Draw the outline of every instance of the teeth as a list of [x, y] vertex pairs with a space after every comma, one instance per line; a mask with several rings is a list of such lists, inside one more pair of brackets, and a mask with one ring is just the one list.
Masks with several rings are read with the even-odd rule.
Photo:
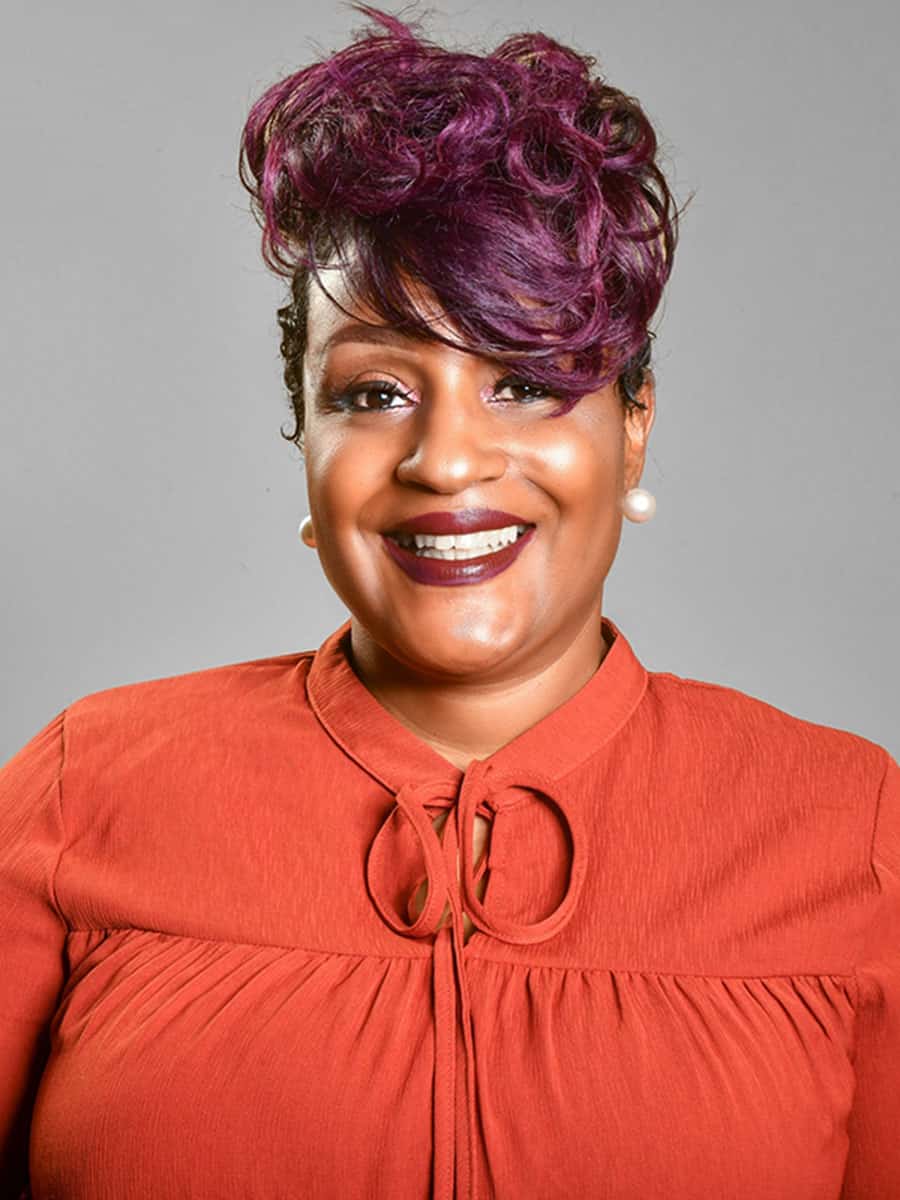
[[394, 535], [399, 543], [409, 549], [415, 549], [419, 556], [440, 558], [456, 560], [481, 556], [498, 550], [514, 542], [528, 527], [516, 525], [502, 528], [455, 535], [440, 535], [424, 534], [414, 535], [400, 534]]

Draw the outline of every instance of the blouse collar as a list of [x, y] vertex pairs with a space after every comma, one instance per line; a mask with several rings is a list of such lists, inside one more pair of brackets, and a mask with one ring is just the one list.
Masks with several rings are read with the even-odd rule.
[[[326, 638], [315, 653], [307, 678], [307, 693], [312, 709], [329, 735], [359, 766], [395, 793], [404, 785], [443, 780], [451, 789], [460, 785], [465, 773], [438, 753], [383, 706], [364, 684], [352, 666], [350, 618]], [[594, 674], [572, 697], [482, 761], [499, 774], [537, 773], [558, 781], [600, 750], [626, 723], [640, 703], [648, 684], [648, 672], [617, 625], [604, 615], [601, 628], [609, 649]]]

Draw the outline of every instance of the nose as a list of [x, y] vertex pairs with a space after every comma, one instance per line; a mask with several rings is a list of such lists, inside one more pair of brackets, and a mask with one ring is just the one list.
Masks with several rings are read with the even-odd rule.
[[396, 468], [396, 477], [400, 482], [447, 494], [459, 492], [473, 485], [500, 478], [506, 471], [508, 455], [501, 432], [491, 420], [476, 385], [449, 382], [423, 399], [413, 421], [409, 424], [411, 444]]

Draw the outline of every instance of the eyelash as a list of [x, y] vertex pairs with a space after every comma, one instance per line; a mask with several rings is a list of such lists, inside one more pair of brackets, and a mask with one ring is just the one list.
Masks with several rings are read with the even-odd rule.
[[[373, 380], [364, 382], [346, 390], [328, 393], [328, 406], [335, 409], [354, 412], [370, 412], [389, 411], [389, 406], [370, 408], [360, 408], [353, 404], [355, 396], [373, 393], [379, 393], [392, 398], [397, 396], [408, 398], [408, 393], [397, 384], [384, 380]], [[532, 402], [550, 398], [549, 391], [511, 376], [501, 379], [495, 386], [495, 390], [502, 390], [507, 387], [514, 388], [529, 388], [538, 394], [532, 397]], [[520, 406], [526, 406], [528, 401]]]

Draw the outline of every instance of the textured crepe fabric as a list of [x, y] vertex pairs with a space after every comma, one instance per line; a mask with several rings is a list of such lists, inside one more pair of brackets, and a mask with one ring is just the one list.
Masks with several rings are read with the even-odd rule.
[[[796, 718], [738, 690], [645, 669], [617, 625], [604, 618], [609, 651], [591, 680], [567, 702], [487, 759], [458, 771], [382, 707], [353, 672], [347, 621], [318, 648], [100, 691], [78, 699], [31, 739], [0, 772], [0, 1196], [41, 1200], [448, 1200], [594, 1197], [604, 1200], [899, 1200], [900, 1196], [900, 791], [897, 765], [884, 748], [860, 736]], [[481, 863], [456, 860], [477, 811], [491, 823]], [[476, 931], [464, 942], [461, 911], [472, 914]]]

